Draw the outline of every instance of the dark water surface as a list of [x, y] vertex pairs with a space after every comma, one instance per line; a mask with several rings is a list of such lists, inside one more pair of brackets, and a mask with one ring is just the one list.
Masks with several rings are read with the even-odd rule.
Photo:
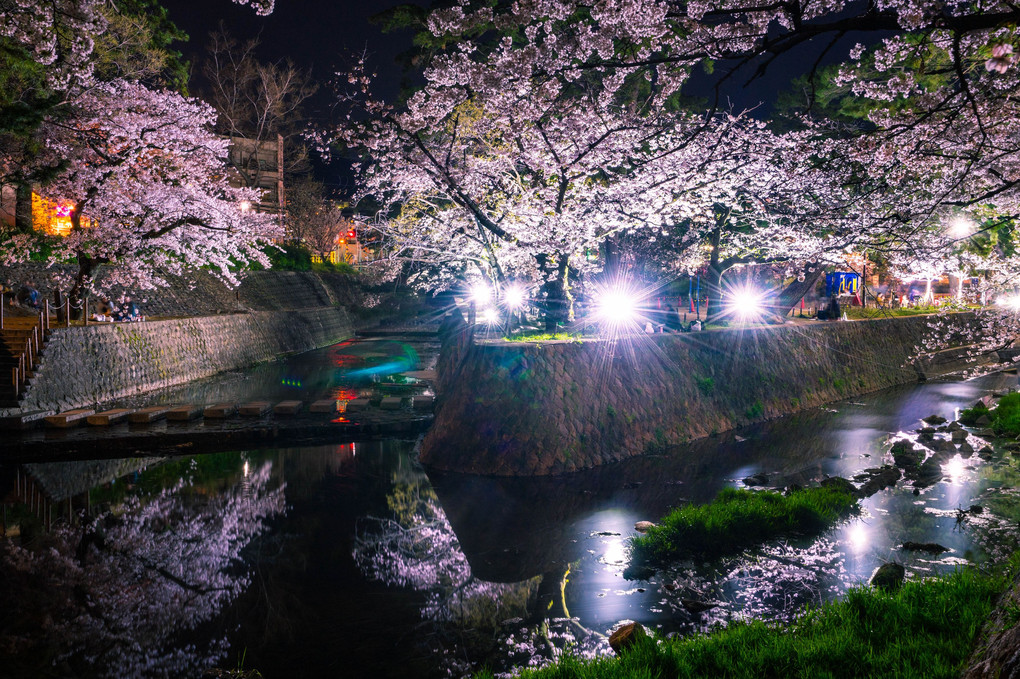
[[[0, 465], [0, 493], [9, 540], [0, 540], [0, 676], [199, 676], [206, 667], [257, 669], [266, 677], [321, 676], [463, 676], [485, 665], [501, 673], [544, 662], [566, 649], [581, 655], [607, 654], [606, 635], [623, 621], [636, 620], [667, 633], [685, 633], [744, 617], [785, 618], [867, 580], [878, 564], [897, 559], [915, 579], [965, 563], [989, 565], [1016, 546], [1019, 468], [1008, 453], [951, 457], [942, 467], [943, 479], [922, 490], [905, 481], [864, 501], [864, 514], [815, 538], [774, 542], [753, 553], [711, 562], [684, 562], [647, 580], [627, 580], [628, 544], [636, 520], [656, 520], [673, 506], [707, 500], [753, 473], [766, 472], [773, 487], [854, 474], [890, 461], [889, 442], [912, 431], [933, 412], [949, 418], [984, 395], [1013, 385], [1015, 376], [993, 375], [970, 381], [936, 382], [890, 390], [694, 444], [666, 455], [642, 457], [608, 467], [557, 478], [503, 479], [428, 473], [415, 463], [415, 441], [397, 440], [162, 459], [148, 458]], [[266, 376], [237, 377], [236, 382], [269, 385], [293, 378], [323, 391], [370, 388], [393, 381], [337, 368], [337, 357], [369, 354], [373, 366], [408, 352], [363, 344], [293, 358]], [[951, 550], [941, 555], [905, 552], [898, 545], [907, 541], [940, 543]], [[208, 401], [237, 397], [227, 379]], [[692, 599], [712, 607], [697, 613], [687, 610]], [[969, 443], [979, 450], [985, 441], [972, 434]], [[983, 512], [959, 514], [977, 503]]]

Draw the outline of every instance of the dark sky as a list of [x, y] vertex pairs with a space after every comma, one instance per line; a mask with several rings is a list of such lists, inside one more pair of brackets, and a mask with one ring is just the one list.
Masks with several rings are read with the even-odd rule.
[[[192, 88], [201, 90], [202, 84], [197, 65], [204, 53], [209, 34], [222, 21], [230, 33], [241, 40], [260, 37], [259, 58], [264, 61], [276, 61], [288, 58], [299, 66], [312, 69], [313, 78], [321, 87], [311, 104], [310, 117], [322, 120], [329, 119], [326, 111], [332, 102], [330, 82], [338, 68], [342, 68], [349, 56], [367, 49], [371, 63], [380, 72], [377, 93], [387, 98], [396, 97], [403, 73], [396, 62], [397, 55], [411, 47], [411, 32], [383, 34], [379, 26], [369, 22], [369, 17], [399, 4], [408, 4], [412, 0], [341, 0], [325, 1], [303, 0], [278, 0], [274, 12], [266, 17], [259, 17], [250, 7], [237, 5], [229, 0], [161, 0], [174, 23], [189, 34], [190, 42], [176, 47], [193, 63]], [[317, 167], [316, 175], [335, 189], [346, 189], [351, 179], [341, 163], [331, 168]]]

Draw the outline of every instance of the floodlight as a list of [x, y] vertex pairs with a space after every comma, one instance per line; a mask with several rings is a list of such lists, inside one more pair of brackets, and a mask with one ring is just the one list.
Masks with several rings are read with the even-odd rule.
[[526, 299], [526, 292], [520, 285], [511, 285], [504, 290], [504, 304], [510, 309], [515, 310], [524, 306]]
[[481, 317], [482, 321], [488, 324], [493, 325], [499, 322], [499, 318], [498, 314], [496, 310], [490, 307], [481, 312]]
[[611, 327], [616, 327], [624, 325], [635, 320], [636, 316], [637, 301], [633, 294], [622, 288], [615, 288], [603, 292], [596, 301], [596, 314], [599, 321]]
[[474, 302], [479, 305], [488, 304], [492, 298], [492, 291], [490, 287], [484, 283], [476, 283], [471, 290], [471, 297]]
[[728, 305], [732, 313], [741, 320], [746, 320], [758, 317], [762, 314], [763, 308], [762, 292], [749, 287], [732, 291]]

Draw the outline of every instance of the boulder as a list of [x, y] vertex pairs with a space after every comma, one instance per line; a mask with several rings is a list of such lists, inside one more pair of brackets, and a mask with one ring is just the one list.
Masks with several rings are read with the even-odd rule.
[[991, 419], [987, 414], [983, 414], [975, 420], [975, 425], [983, 427], [987, 426], [991, 424]]
[[920, 465], [924, 457], [924, 452], [921, 450], [915, 450], [908, 442], [907, 445], [898, 447], [894, 445], [892, 451], [894, 463], [899, 467], [907, 469], [912, 469]]
[[908, 541], [901, 544], [901, 549], [909, 551], [921, 551], [933, 554], [938, 554], [949, 551], [949, 549], [937, 543], [921, 543]]
[[896, 482], [900, 479], [902, 475], [900, 470], [896, 467], [890, 466], [884, 466], [879, 468], [866, 470], [861, 476], [866, 478], [863, 484], [860, 488], [857, 494], [861, 497], [867, 498], [885, 488], [895, 486]]
[[933, 427], [924, 427], [923, 428], [917, 429], [916, 432], [919, 436], [919, 441], [932, 440], [936, 431]]
[[959, 429], [961, 430], [954, 430], [951, 435], [951, 440], [955, 443], [960, 443], [964, 441], [968, 438], [968, 434], [965, 430]]
[[647, 533], [650, 528], [656, 527], [656, 524], [649, 521], [643, 520], [635, 523], [635, 530], [640, 533]]
[[750, 486], [764, 486], [769, 483], [769, 479], [767, 475], [763, 473], [759, 473], [745, 478], [742, 480], [745, 485]]
[[703, 601], [699, 599], [687, 598], [680, 598], [681, 604], [689, 613], [698, 614], [711, 609], [717, 606], [717, 604]]
[[924, 418], [921, 420], [930, 425], [938, 425], [946, 423], [947, 419], [938, 415], [933, 414], [928, 417]]
[[966, 441], [962, 442], [958, 449], [960, 454], [962, 458], [966, 459], [970, 457], [974, 453], [974, 449], [972, 445]]
[[849, 481], [841, 477], [829, 477], [821, 481], [820, 484], [823, 488], [831, 488], [848, 493], [855, 496], [858, 492], [856, 487]]
[[869, 582], [870, 586], [889, 592], [896, 591], [903, 583], [905, 576], [905, 570], [903, 566], [894, 562], [890, 562], [878, 567], [873, 574]]
[[624, 649], [629, 648], [647, 637], [645, 630], [641, 624], [634, 622], [623, 625], [612, 633], [609, 639], [610, 646], [617, 655], [621, 655]]

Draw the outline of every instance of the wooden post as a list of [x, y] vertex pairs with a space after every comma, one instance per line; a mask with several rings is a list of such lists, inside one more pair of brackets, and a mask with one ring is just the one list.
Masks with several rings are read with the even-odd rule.
[[83, 325], [88, 326], [88, 297], [83, 295], [82, 302], [82, 313]]
[[3, 330], [4, 324], [4, 293], [0, 290], [0, 330]]

